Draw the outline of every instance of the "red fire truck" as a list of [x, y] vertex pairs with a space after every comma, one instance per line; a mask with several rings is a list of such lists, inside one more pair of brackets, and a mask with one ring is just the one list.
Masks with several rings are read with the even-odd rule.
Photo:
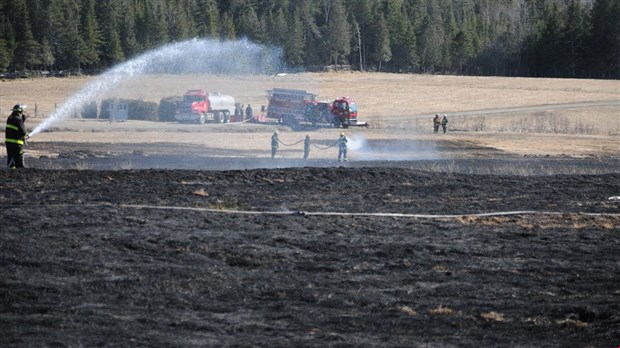
[[368, 126], [367, 122], [359, 122], [357, 118], [357, 107], [354, 101], [348, 97], [342, 97], [338, 98], [333, 101], [317, 101], [317, 95], [303, 90], [274, 88], [274, 89], [267, 91], [268, 100], [267, 117], [278, 121], [295, 129], [300, 127], [302, 124], [315, 126], [318, 124], [329, 124], [334, 127], [340, 127], [347, 128], [350, 126]]
[[212, 121], [218, 123], [233, 121], [230, 117], [234, 117], [235, 107], [235, 102], [232, 96], [225, 95], [218, 93], [207, 93], [201, 90], [188, 90], [183, 97], [183, 101], [174, 118], [179, 122], [196, 122], [202, 124], [208, 121]]

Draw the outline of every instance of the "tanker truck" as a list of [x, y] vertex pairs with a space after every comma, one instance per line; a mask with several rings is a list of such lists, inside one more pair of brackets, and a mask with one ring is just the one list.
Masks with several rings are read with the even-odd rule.
[[339, 97], [332, 101], [321, 101], [317, 100], [317, 95], [303, 90], [275, 88], [267, 92], [268, 101], [267, 116], [269, 118], [276, 119], [280, 122], [296, 130], [303, 123], [310, 124], [315, 127], [318, 124], [328, 124], [334, 127], [348, 128], [350, 126], [368, 126], [367, 122], [360, 122], [357, 118], [357, 106], [353, 99], [349, 97]]
[[179, 123], [192, 122], [203, 124], [209, 121], [218, 123], [222, 123], [231, 121], [231, 115], [234, 115], [235, 107], [235, 101], [232, 96], [216, 93], [207, 93], [202, 90], [188, 90], [183, 97], [183, 101], [176, 114], [175, 118]]

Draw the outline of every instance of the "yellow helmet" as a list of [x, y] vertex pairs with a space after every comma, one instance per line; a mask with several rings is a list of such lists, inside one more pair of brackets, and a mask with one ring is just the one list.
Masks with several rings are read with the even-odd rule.
[[275, 130], [274, 132], [274, 136], [275, 135], [279, 134], [278, 130]]
[[342, 132], [341, 131], [340, 136], [344, 136], [345, 134], [346, 133]]

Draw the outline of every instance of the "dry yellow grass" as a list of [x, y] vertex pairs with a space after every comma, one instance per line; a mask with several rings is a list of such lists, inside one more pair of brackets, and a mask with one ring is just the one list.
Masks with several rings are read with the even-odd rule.
[[404, 313], [410, 316], [416, 316], [418, 312], [409, 306], [402, 306], [398, 308], [400, 309], [399, 310]]
[[[376, 73], [354, 73], [309, 73], [280, 76], [165, 75], [143, 76], [130, 79], [97, 97], [101, 99], [108, 97], [134, 98], [157, 102], [163, 97], [183, 94], [186, 89], [198, 88], [230, 94], [244, 104], [262, 105], [266, 103], [266, 90], [276, 87], [304, 89], [318, 94], [324, 99], [347, 94], [357, 100], [363, 115], [370, 118], [399, 115], [412, 115], [439, 112], [451, 113], [461, 111], [562, 103], [597, 101], [618, 101], [620, 97], [620, 81], [610, 80], [543, 79], [521, 78], [444, 76]], [[17, 102], [39, 106], [39, 112], [46, 115], [52, 112], [55, 104], [60, 104], [97, 77], [75, 77], [71, 78], [58, 78], [3, 80], [0, 84], [0, 109], [4, 113]], [[618, 114], [618, 106], [610, 112]]]
[[428, 314], [433, 316], [437, 315], [450, 316], [454, 314], [454, 311], [450, 308], [446, 307], [442, 305], [439, 305], [437, 308], [431, 309], [428, 310]]
[[[157, 102], [164, 97], [183, 94], [187, 88], [200, 88], [232, 95], [241, 103], [251, 103], [257, 111], [266, 103], [265, 91], [275, 87], [304, 89], [318, 94], [323, 98], [332, 98], [341, 95], [351, 96], [358, 102], [361, 119], [371, 122], [372, 128], [349, 130], [350, 134], [362, 134], [368, 140], [413, 139], [427, 141], [445, 141], [467, 143], [520, 155], [619, 156], [620, 150], [620, 81], [610, 80], [537, 79], [525, 78], [470, 77], [347, 72], [334, 73], [310, 73], [269, 76], [156, 75], [133, 78], [97, 96], [98, 100], [109, 97], [140, 99]], [[39, 117], [30, 119], [28, 125], [32, 127], [71, 96], [97, 77], [75, 77], [13, 80], [0, 80], [0, 113], [7, 115], [13, 105], [18, 102], [29, 105], [28, 111], [33, 115], [36, 104]], [[63, 123], [58, 127], [90, 131], [86, 135], [78, 132], [56, 132], [38, 135], [37, 141], [64, 141], [108, 143], [139, 142], [167, 142], [169, 132], [179, 132], [179, 125], [137, 123], [140, 130], [123, 129], [122, 133], [116, 132], [119, 126], [91, 120], [86, 126], [70, 122]], [[229, 145], [239, 150], [265, 148], [265, 134], [273, 128], [229, 128], [224, 132], [214, 124], [208, 138], [188, 126], [190, 130], [183, 138], [182, 143], [210, 145], [230, 143], [230, 139], [244, 139]], [[542, 117], [560, 117], [574, 124], [592, 125], [592, 134], [559, 134], [520, 132], [519, 127], [529, 118], [538, 119]], [[468, 131], [452, 132], [441, 136], [430, 134], [430, 120], [425, 114], [446, 113], [451, 116], [450, 126], [454, 128], [484, 120], [484, 130], [476, 132]], [[564, 103], [596, 102], [601, 101], [611, 105], [576, 107], [544, 110], [507, 112], [501, 109]], [[328, 129], [311, 133], [314, 139], [327, 141], [333, 138], [336, 131]], [[488, 110], [484, 115], [452, 116], [470, 110]], [[298, 140], [299, 133], [285, 134], [282, 141]], [[498, 113], [488, 113], [489, 109], [498, 109]], [[94, 129], [98, 130], [95, 136], [90, 132]]]
[[505, 320], [504, 316], [500, 313], [498, 313], [494, 311], [490, 311], [490, 312], [481, 313], [481, 317], [487, 321], [496, 321], [501, 322]]

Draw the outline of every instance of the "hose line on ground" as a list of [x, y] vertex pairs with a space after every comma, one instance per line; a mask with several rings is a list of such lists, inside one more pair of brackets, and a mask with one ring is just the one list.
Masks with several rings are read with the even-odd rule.
[[[248, 215], [284, 215], [307, 216], [345, 216], [368, 217], [383, 217], [433, 219], [450, 219], [466, 217], [491, 217], [504, 216], [527, 215], [548, 215], [557, 216], [570, 214], [588, 216], [599, 216], [620, 217], [620, 213], [602, 213], [568, 212], [540, 211], [532, 210], [504, 211], [495, 212], [477, 213], [449, 214], [424, 214], [369, 212], [364, 213], [346, 212], [328, 212], [288, 211], [269, 211], [239, 210], [216, 208], [188, 207], [184, 206], [164, 206], [133, 204], [111, 204], [104, 203], [100, 204], [46, 204], [45, 207], [60, 207], [64, 208], [87, 207], [104, 207], [134, 209], [169, 210], [203, 212], [227, 214]], [[3, 205], [2, 209], [40, 208], [42, 205]]]

